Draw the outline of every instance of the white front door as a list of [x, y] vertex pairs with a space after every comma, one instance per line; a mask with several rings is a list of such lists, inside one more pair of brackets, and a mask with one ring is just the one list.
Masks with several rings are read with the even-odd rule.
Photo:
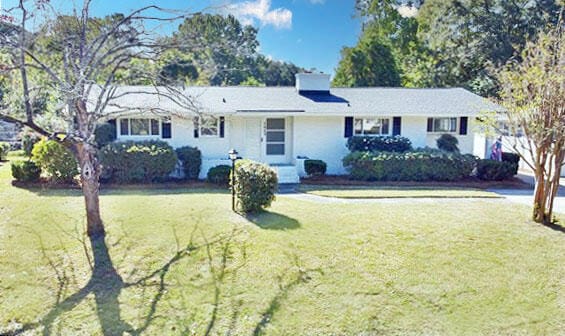
[[248, 159], [256, 161], [261, 161], [262, 157], [261, 153], [262, 151], [261, 141], [262, 141], [262, 118], [246, 118], [245, 121], [244, 151], [242, 155], [244, 159]]
[[287, 118], [266, 118], [264, 124], [263, 151], [265, 163], [274, 164], [278, 164], [287, 163], [287, 155], [289, 150], [287, 142], [288, 132]]

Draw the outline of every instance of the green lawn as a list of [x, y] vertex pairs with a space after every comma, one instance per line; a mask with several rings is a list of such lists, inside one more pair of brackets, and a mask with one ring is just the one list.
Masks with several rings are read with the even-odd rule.
[[385, 198], [500, 198], [502, 197], [494, 193], [478, 189], [466, 188], [454, 188], [410, 187], [370, 187], [348, 186], [341, 186], [339, 187], [333, 186], [301, 185], [298, 190], [306, 193], [325, 197], [348, 198], [374, 199]]
[[210, 190], [144, 190], [104, 191], [101, 204], [108, 232], [105, 244], [94, 242], [97, 265], [92, 273], [85, 251], [91, 245], [83, 237], [83, 202], [78, 192], [61, 190], [23, 190], [9, 185], [9, 164], [0, 164], [0, 263], [0, 334], [15, 330], [24, 334], [83, 335], [99, 334], [194, 335], [321, 335], [430, 334], [434, 335], [521, 334], [556, 335], [565, 331], [565, 233], [535, 224], [527, 220], [531, 209], [498, 199], [468, 199], [427, 201], [367, 202], [348, 204], [318, 204], [280, 196], [267, 213], [246, 219], [231, 213], [229, 193]]

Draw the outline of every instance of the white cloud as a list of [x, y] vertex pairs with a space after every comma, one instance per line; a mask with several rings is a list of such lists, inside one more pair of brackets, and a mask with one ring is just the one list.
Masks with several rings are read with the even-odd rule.
[[246, 1], [237, 3], [233, 3], [227, 6], [226, 12], [235, 16], [244, 24], [254, 24], [258, 21], [262, 26], [271, 25], [277, 29], [290, 29], [292, 26], [292, 12], [285, 8], [281, 8], [271, 9], [271, 0], [257, 0], [253, 1]]
[[311, 2], [309, 3], [316, 4], [324, 4], [325, 2], [325, 0], [308, 0]]
[[415, 6], [402, 5], [398, 7], [397, 10], [402, 17], [414, 17], [417, 15], [418, 11], [418, 10]]

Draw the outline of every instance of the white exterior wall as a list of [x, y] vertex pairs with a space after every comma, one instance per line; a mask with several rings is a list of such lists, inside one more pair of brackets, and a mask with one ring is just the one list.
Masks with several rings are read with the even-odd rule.
[[410, 139], [414, 148], [423, 147], [427, 145], [427, 117], [401, 117], [401, 131], [400, 136], [406, 137]]
[[[460, 118], [457, 118], [457, 123], [456, 132], [449, 133], [447, 132], [427, 132], [427, 118], [424, 119], [426, 123], [423, 128], [426, 133], [426, 146], [433, 148], [437, 148], [437, 144], [436, 141], [442, 134], [447, 133], [452, 135], [458, 139], [458, 147], [461, 153], [466, 154], [472, 154], [476, 155], [480, 157], [484, 157], [484, 147], [480, 146], [483, 141], [480, 135], [475, 133], [474, 131], [476, 124], [473, 118], [468, 118], [467, 133], [466, 135], [459, 135], [460, 127]], [[478, 139], [475, 137], [479, 137]]]
[[327, 174], [332, 175], [346, 174], [346, 170], [343, 168], [342, 161], [343, 157], [349, 153], [346, 144], [347, 140], [344, 136], [344, 117], [294, 117], [294, 130], [293, 134], [294, 156], [295, 159], [300, 156], [305, 156], [311, 159], [320, 159], [327, 163]]

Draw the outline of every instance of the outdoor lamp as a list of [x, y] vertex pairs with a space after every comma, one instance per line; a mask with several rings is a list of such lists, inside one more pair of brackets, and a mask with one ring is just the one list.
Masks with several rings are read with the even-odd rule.
[[236, 212], [235, 211], [235, 161], [236, 161], [238, 157], [238, 152], [234, 149], [232, 149], [228, 152], [230, 160], [232, 161], [231, 180], [232, 201], [232, 211]]

